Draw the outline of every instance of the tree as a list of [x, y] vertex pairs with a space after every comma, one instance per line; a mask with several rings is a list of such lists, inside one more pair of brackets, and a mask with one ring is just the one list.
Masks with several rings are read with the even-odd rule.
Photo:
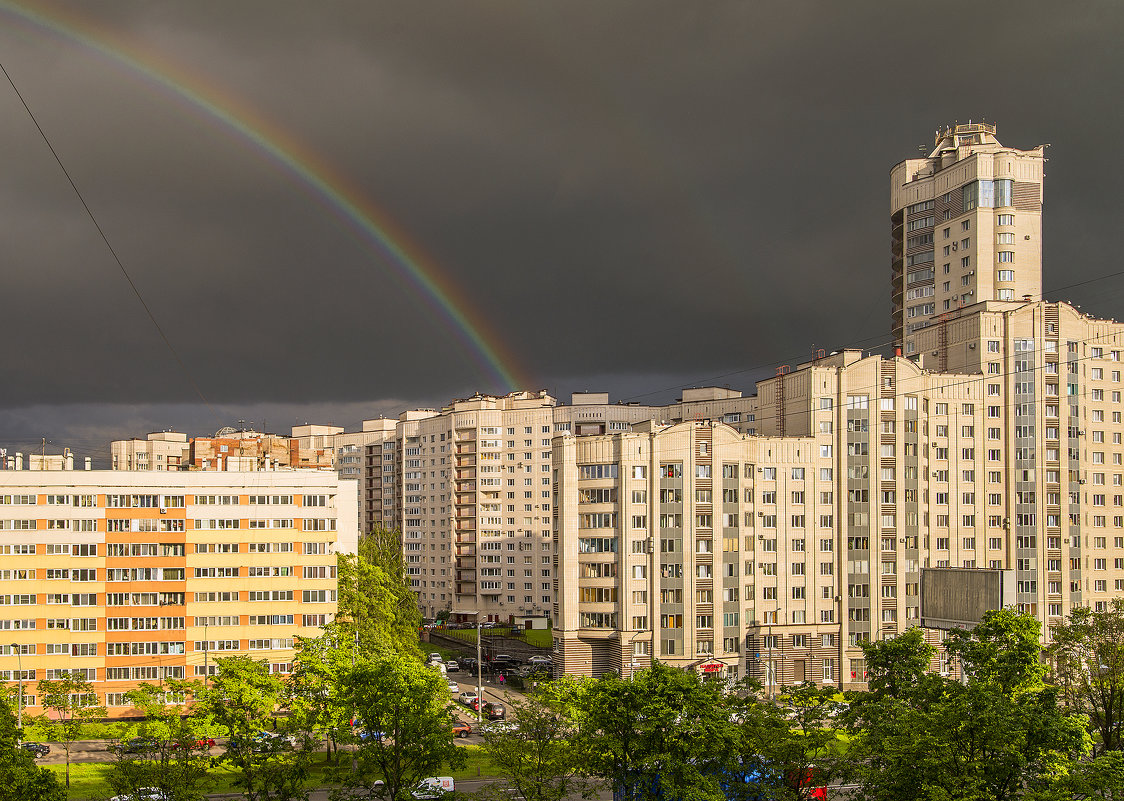
[[722, 785], [729, 765], [736, 763], [737, 733], [718, 682], [657, 662], [626, 680], [612, 673], [580, 686], [574, 702], [577, 710], [578, 740], [585, 772], [611, 782], [615, 794], [626, 801], [673, 799], [680, 801], [724, 800]]
[[[48, 729], [48, 740], [63, 745], [66, 756], [66, 788], [70, 787], [70, 753], [73, 742], [79, 738], [81, 724], [106, 716], [106, 707], [98, 705], [98, 698], [90, 681], [85, 678], [84, 672], [60, 670], [56, 679], [40, 679], [37, 686], [42, 706], [46, 709], [45, 722], [52, 724]], [[49, 720], [53, 711], [56, 720]]]
[[850, 721], [852, 737], [848, 757], [864, 798], [889, 801], [898, 798], [989, 799], [1000, 801], [1022, 797], [1029, 788], [1048, 782], [1065, 771], [1071, 759], [1087, 751], [1088, 741], [1083, 719], [1058, 708], [1058, 689], [1043, 684], [1037, 621], [1026, 615], [1007, 610], [990, 612], [971, 632], [954, 631], [947, 642], [950, 654], [961, 661], [965, 681], [928, 674], [900, 682], [888, 674], [894, 652], [916, 664], [929, 656], [930, 650], [918, 636], [900, 643], [871, 643], [863, 647], [872, 668], [872, 684], [884, 689], [853, 694]]
[[337, 624], [331, 623], [324, 627], [321, 636], [314, 638], [298, 638], [293, 670], [289, 678], [289, 690], [291, 715], [306, 732], [321, 732], [326, 741], [326, 761], [332, 761], [334, 751], [337, 759], [340, 735], [348, 731], [349, 712], [341, 697], [343, 675], [354, 663], [356, 656], [348, 644], [348, 636]]
[[810, 682], [782, 689], [783, 708], [772, 704], [760, 704], [763, 713], [759, 722], [749, 715], [750, 726], [744, 718], [741, 727], [744, 735], [743, 760], [753, 754], [760, 763], [759, 770], [768, 786], [770, 798], [803, 801], [831, 782], [840, 770], [839, 738], [834, 726], [834, 719], [841, 707], [835, 700], [836, 690], [830, 687], [819, 687]]
[[1108, 610], [1095, 612], [1087, 607], [1080, 607], [1073, 610], [1067, 619], [1052, 628], [1052, 643], [1047, 649], [1054, 681], [1061, 687], [1065, 704], [1071, 709], [1088, 715], [1097, 736], [1096, 753], [1124, 749], [1124, 599], [1113, 599]]
[[454, 745], [448, 708], [448, 691], [439, 674], [424, 665], [415, 657], [399, 653], [385, 653], [367, 661], [360, 661], [342, 676], [342, 701], [361, 728], [347, 737], [357, 746], [352, 765], [340, 768], [338, 775], [341, 786], [333, 794], [333, 798], [379, 798], [394, 801], [408, 797], [424, 778], [435, 775], [445, 766], [459, 767], [464, 764], [463, 752]]
[[149, 787], [159, 788], [167, 801], [197, 801], [203, 798], [208, 780], [207, 770], [210, 760], [207, 746], [200, 743], [215, 733], [216, 726], [210, 718], [200, 714], [185, 716], [183, 704], [201, 689], [199, 683], [170, 679], [161, 684], [144, 683], [125, 694], [130, 703], [144, 713], [144, 722], [132, 728], [124, 741], [141, 742], [141, 747], [119, 747], [108, 780], [115, 794], [127, 795]]
[[265, 731], [284, 698], [284, 686], [281, 680], [269, 672], [268, 663], [243, 655], [216, 659], [218, 674], [198, 694], [195, 710], [211, 717], [229, 736], [225, 757], [238, 772], [234, 783], [242, 789], [249, 801], [282, 800], [307, 797], [303, 784], [308, 775], [309, 751], [302, 746], [301, 733], [295, 732], [274, 735]]
[[19, 747], [20, 731], [17, 727], [16, 717], [6, 697], [0, 694], [0, 754], [5, 755], [0, 761], [0, 799], [11, 799], [15, 801], [66, 801], [66, 790], [52, 771], [37, 766], [32, 756]]
[[907, 697], [917, 690], [928, 673], [935, 648], [924, 641], [924, 637], [920, 628], [910, 628], [896, 637], [869, 644], [864, 653], [869, 681], [869, 692], [875, 697]]
[[1083, 801], [1087, 799], [1098, 799], [1102, 801], [1124, 801], [1124, 751], [1105, 751], [1090, 761], [1073, 765], [1068, 772], [1060, 776], [1050, 785], [1033, 793], [1029, 797], [1035, 801]]
[[563, 704], [556, 701], [546, 693], [540, 693], [523, 702], [508, 702], [518, 723], [513, 730], [487, 732], [484, 736], [484, 751], [524, 801], [559, 801], [575, 794], [587, 795], [592, 788], [582, 774], [582, 763], [576, 740], [576, 723]]
[[377, 527], [359, 539], [358, 553], [338, 555], [338, 608], [336, 619], [340, 629], [352, 638], [359, 653], [370, 654], [385, 649], [416, 655], [420, 654], [418, 633], [421, 620], [416, 598], [409, 586], [399, 532]]

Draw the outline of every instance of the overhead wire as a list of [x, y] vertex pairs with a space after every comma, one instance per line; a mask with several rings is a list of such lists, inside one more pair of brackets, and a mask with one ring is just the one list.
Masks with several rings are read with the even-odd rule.
[[179, 366], [184, 376], [200, 399], [218, 420], [218, 414], [202, 391], [161, 325], [100, 224], [82, 193], [27, 102], [1, 61], [0, 70], [10, 85], [63, 174], [66, 178], [94, 227], [167, 348]]
[[[798, 354], [788, 358], [776, 359], [689, 382], [641, 393], [637, 393], [621, 399], [622, 403], [653, 395], [700, 386], [728, 377], [779, 366], [805, 358], [809, 354]], [[1124, 276], [1124, 270], [1104, 274], [1078, 282], [1049, 289], [1050, 294], [1121, 276]], [[833, 352], [856, 348], [860, 345], [885, 336], [883, 333], [852, 341], [831, 349]], [[862, 347], [863, 350], [873, 351], [895, 344], [896, 340], [891, 339]]]

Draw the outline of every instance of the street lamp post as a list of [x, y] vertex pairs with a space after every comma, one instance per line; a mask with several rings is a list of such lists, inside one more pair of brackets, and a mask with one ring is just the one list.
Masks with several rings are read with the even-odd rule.
[[627, 647], [629, 662], [629, 679], [631, 680], [634, 675], [636, 663], [634, 648], [635, 639], [642, 634], [648, 633], [649, 629], [637, 630], [630, 638]]
[[22, 731], [22, 704], [23, 700], [22, 689], [22, 655], [20, 651], [20, 647], [18, 643], [12, 643], [11, 646], [17, 655], [18, 663], [18, 670], [17, 674], [18, 678], [17, 717], [17, 727]]
[[481, 641], [482, 637], [481, 614], [479, 611], [458, 611], [457, 614], [468, 615], [474, 615], [476, 619], [477, 638], [476, 642], [477, 686], [477, 692], [476, 713], [478, 725], [481, 722], [483, 702], [482, 695], [482, 666]]

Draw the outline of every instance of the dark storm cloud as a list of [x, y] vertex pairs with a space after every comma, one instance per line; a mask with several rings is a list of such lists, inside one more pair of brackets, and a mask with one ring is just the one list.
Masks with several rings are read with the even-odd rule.
[[[1112, 156], [1123, 123], [1114, 95], [1124, 73], [1114, 38], [1124, 15], [1117, 3], [950, 3], [938, 11], [913, 3], [272, 3], [66, 3], [35, 6], [77, 15], [197, 85], [219, 92], [239, 111], [299, 144], [421, 246], [530, 382], [559, 391], [605, 388], [622, 397], [713, 377], [860, 340], [869, 348], [888, 341], [887, 173], [943, 124], [984, 116], [999, 123], [999, 139], [1018, 148], [1052, 142], [1046, 185], [1046, 287], [1061, 287], [1114, 271], [1119, 166]], [[229, 414], [270, 404], [362, 417], [392, 398], [433, 402], [474, 389], [503, 390], [441, 319], [338, 214], [253, 145], [143, 76], [0, 10], [0, 54], [203, 394]], [[181, 409], [199, 400], [121, 275], [9, 87], [0, 85], [2, 307], [7, 334], [0, 405], [13, 410], [1, 434], [28, 437], [70, 414], [88, 415], [95, 439], [123, 423], [167, 427], [137, 408]], [[1117, 278], [1062, 292], [1096, 315], [1118, 316], [1124, 282]], [[51, 407], [36, 429], [25, 412]], [[750, 371], [734, 375], [736, 385], [751, 390]]]

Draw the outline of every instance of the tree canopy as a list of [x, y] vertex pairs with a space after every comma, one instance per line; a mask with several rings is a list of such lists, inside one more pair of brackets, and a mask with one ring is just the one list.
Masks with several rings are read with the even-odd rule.
[[357, 554], [341, 554], [338, 558], [338, 610], [335, 618], [339, 631], [353, 640], [359, 652], [368, 654], [385, 649], [419, 655], [418, 636], [421, 619], [416, 597], [410, 588], [406, 574], [400, 534], [392, 530], [378, 527], [360, 537]]
[[66, 789], [52, 771], [36, 765], [31, 755], [19, 747], [20, 735], [15, 715], [7, 698], [0, 694], [0, 754], [4, 755], [0, 760], [0, 799], [10, 799], [14, 801], [66, 801]]
[[870, 691], [851, 695], [849, 766], [865, 798], [888, 801], [904, 798], [989, 799], [1000, 801], [1021, 797], [1027, 789], [1048, 785], [1089, 749], [1084, 719], [1058, 707], [1058, 689], [1044, 684], [1036, 620], [1029, 616], [1007, 610], [989, 612], [973, 631], [953, 631], [947, 647], [961, 665], [965, 680], [915, 672], [917, 666], [927, 661], [932, 651], [917, 634], [864, 645], [871, 672]]
[[1070, 709], [1089, 715], [1096, 737], [1095, 748], [1097, 752], [1124, 750], [1124, 599], [1113, 599], [1108, 608], [1102, 611], [1094, 611], [1087, 607], [1078, 607], [1071, 612], [1068, 618], [1052, 628], [1052, 642], [1047, 651], [1052, 666], [1053, 680], [1061, 688], [1063, 700]]

